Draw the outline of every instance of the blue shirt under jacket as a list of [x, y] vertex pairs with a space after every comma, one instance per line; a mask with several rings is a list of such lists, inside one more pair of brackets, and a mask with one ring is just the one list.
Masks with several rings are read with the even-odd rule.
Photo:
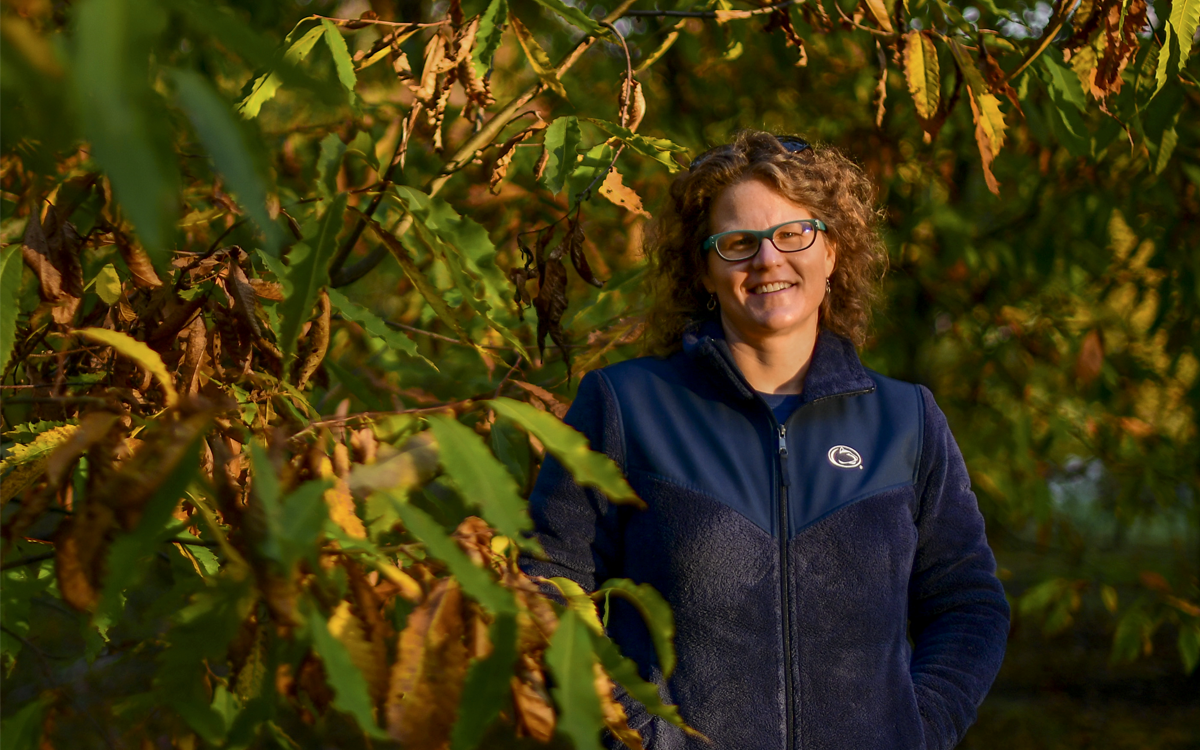
[[706, 741], [689, 736], [618, 691], [633, 728], [642, 732], [647, 750], [949, 749], [961, 740], [1000, 667], [1008, 633], [1009, 612], [961, 454], [929, 390], [872, 373], [862, 366], [851, 343], [825, 331], [818, 338], [798, 408], [782, 424], [736, 368], [717, 323], [684, 334], [683, 351], [666, 358], [640, 358], [585, 375], [566, 420], [620, 465], [647, 508], [611, 504], [598, 492], [578, 486], [558, 462], [548, 456], [531, 497], [531, 511], [547, 560], [522, 560], [530, 575], [568, 577], [590, 591], [615, 576], [653, 585], [674, 608], [677, 668], [665, 677], [648, 632], [635, 608], [613, 597], [608, 633]]

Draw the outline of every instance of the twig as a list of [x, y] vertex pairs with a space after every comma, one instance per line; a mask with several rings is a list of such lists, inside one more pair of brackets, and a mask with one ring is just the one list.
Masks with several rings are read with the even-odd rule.
[[330, 418], [311, 422], [305, 427], [291, 436], [292, 440], [300, 437], [311, 431], [323, 427], [340, 424], [355, 420], [369, 420], [392, 416], [420, 414], [438, 412], [473, 403], [477, 401], [487, 399], [486, 394], [448, 403], [426, 407], [388, 411], [370, 411]]
[[387, 21], [379, 19], [365, 19], [361, 18], [353, 19], [347, 19], [313, 14], [310, 18], [329, 20], [340, 26], [352, 26], [360, 24], [365, 25], [378, 25], [394, 27], [403, 27], [415, 29], [420, 28], [438, 27], [450, 23], [449, 19], [433, 22], [415, 23]]
[[1057, 15], [1057, 19], [1046, 27], [1036, 47], [1028, 53], [1025, 58], [1012, 73], [1008, 74], [1006, 80], [1011, 81], [1021, 74], [1050, 45], [1064, 24], [1067, 18], [1080, 4], [1081, 0], [1074, 0], [1070, 8]]
[[[462, 340], [446, 336], [433, 332], [384, 319], [384, 323], [390, 327], [424, 335], [451, 343], [467, 346]], [[514, 347], [509, 346], [495, 345], [485, 345], [479, 344], [481, 348], [503, 351], [516, 351]]]
[[504, 387], [513, 374], [518, 368], [523, 358], [518, 354], [512, 366], [501, 380], [495, 391], [493, 398], [499, 398]]
[[897, 37], [897, 32], [888, 32], [862, 25], [855, 21], [845, 13], [836, 2], [834, 5], [842, 21], [856, 29], [870, 33], [877, 36], [889, 39], [893, 39]]
[[[718, 11], [683, 11], [661, 10], [633, 10], [623, 13], [621, 17], [664, 17], [687, 18], [718, 18]], [[783, 2], [746, 11], [747, 15], [763, 15], [778, 9], [798, 4], [802, 4], [805, 0], [787, 0]]]
[[17, 397], [5, 399], [6, 403], [84, 403], [105, 404], [109, 403], [106, 399], [89, 396], [49, 396], [41, 397], [31, 396], [29, 397]]
[[55, 557], [55, 552], [48, 552], [23, 558], [1, 565], [0, 570], [8, 570], [14, 568], [21, 567], [45, 561]]

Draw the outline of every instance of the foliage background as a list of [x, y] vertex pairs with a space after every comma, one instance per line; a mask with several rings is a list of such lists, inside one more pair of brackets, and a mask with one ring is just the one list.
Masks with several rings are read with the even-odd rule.
[[[722, 1], [618, 20], [645, 104], [620, 102], [627, 57], [612, 35], [572, 59], [584, 30], [615, 7], [547, 2], [150, 3], [144, 0], [89, 0], [77, 3], [9, 2], [4, 4], [0, 349], [4, 422], [3, 745], [114, 746], [143, 735], [159, 744], [302, 745], [384, 731], [416, 748], [447, 738], [407, 736], [393, 672], [373, 677], [368, 663], [406, 664], [398, 638], [462, 581], [461, 634], [499, 628], [505, 608], [540, 613], [544, 634], [518, 639], [517, 680], [535, 696], [507, 698], [505, 741], [532, 742], [558, 714], [558, 742], [615, 720], [576, 695], [547, 690], [544, 670], [590, 682], [591, 652], [543, 651], [560, 615], [574, 633], [577, 609], [540, 610], [510, 568], [514, 550], [462, 519], [476, 512], [512, 540], [542, 450], [563, 450], [567, 437], [537, 433], [538, 418], [500, 419], [486, 401], [506, 395], [560, 415], [583, 371], [638, 354], [640, 241], [676, 165], [745, 126], [802, 135], [847, 151], [876, 180], [891, 257], [886, 299], [863, 359], [882, 373], [931, 387], [965, 453], [1016, 616], [1007, 662], [964, 747], [1188, 747], [1199, 741], [1200, 459], [1196, 438], [1200, 278], [1200, 70], [1191, 51], [1200, 5], [1194, 2], [941, 3], [809, 2], [751, 16]], [[181, 400], [174, 407], [154, 377], [76, 329], [122, 330], [150, 346]], [[501, 473], [480, 478], [412, 438], [417, 433]], [[363, 467], [410, 459], [407, 479], [367, 477]], [[598, 186], [624, 132], [618, 167], [625, 188]], [[282, 521], [323, 498], [329, 510], [294, 528]], [[113, 510], [109, 525], [62, 518], [91, 507]], [[434, 414], [455, 414], [490, 446], [463, 435]], [[490, 584], [473, 579], [454, 549], [491, 571]], [[349, 19], [442, 25], [323, 24], [309, 16]], [[209, 652], [187, 652], [214, 628], [226, 630]], [[458, 48], [474, 14], [484, 14], [473, 45]], [[378, 228], [356, 229], [376, 196]], [[91, 543], [91, 557], [71, 551], [71, 538]], [[155, 359], [118, 341], [143, 366]], [[58, 425], [79, 424], [72, 444]], [[157, 507], [159, 528], [139, 523]], [[548, 65], [573, 61], [559, 78]], [[486, 665], [488, 645], [469, 652]]]

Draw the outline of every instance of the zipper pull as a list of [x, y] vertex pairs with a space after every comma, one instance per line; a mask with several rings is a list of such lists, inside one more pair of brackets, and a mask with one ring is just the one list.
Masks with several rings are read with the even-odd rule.
[[788, 450], [786, 442], [786, 426], [781, 424], [778, 430], [778, 449], [780, 461], [780, 476], [782, 488], [787, 487], [790, 483], [788, 473]]

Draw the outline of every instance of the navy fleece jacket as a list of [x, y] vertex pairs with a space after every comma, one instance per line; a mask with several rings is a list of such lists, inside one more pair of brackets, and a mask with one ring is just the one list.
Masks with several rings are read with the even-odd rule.
[[621, 694], [632, 727], [642, 732], [647, 750], [948, 749], [960, 742], [1000, 667], [1007, 636], [1009, 612], [961, 454], [929, 390], [880, 376], [863, 368], [850, 342], [824, 331], [818, 338], [799, 407], [783, 426], [740, 374], [716, 323], [685, 334], [683, 350], [668, 358], [641, 358], [588, 373], [565, 420], [621, 466], [648, 509], [608, 503], [603, 494], [578, 486], [558, 462], [548, 457], [530, 500], [534, 523], [548, 559], [522, 562], [530, 575], [568, 577], [590, 591], [614, 576], [651, 584], [668, 600], [676, 616], [677, 669], [665, 680], [646, 627], [633, 607], [613, 599], [608, 633], [689, 722], [712, 742], [691, 738]]

